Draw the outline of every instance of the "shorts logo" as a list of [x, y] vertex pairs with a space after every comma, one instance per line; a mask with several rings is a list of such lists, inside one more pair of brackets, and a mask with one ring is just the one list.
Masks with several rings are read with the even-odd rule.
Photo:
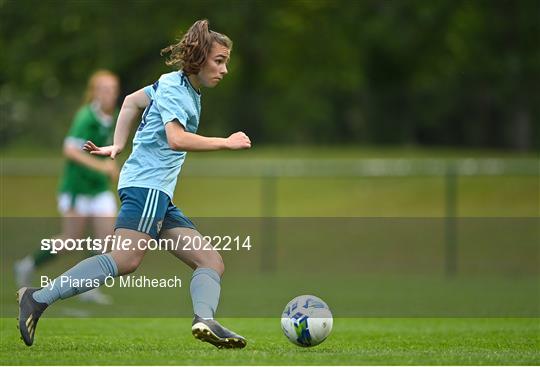
[[164, 220], [161, 220], [157, 222], [156, 225], [157, 229], [157, 233], [160, 233], [162, 227], [163, 221]]

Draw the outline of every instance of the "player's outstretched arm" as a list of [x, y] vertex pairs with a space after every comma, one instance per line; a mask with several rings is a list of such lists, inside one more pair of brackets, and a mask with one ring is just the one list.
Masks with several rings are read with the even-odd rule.
[[[105, 160], [105, 161], [88, 155], [81, 151], [80, 147], [69, 143], [64, 144], [63, 152], [65, 157], [86, 167], [91, 169], [105, 174], [112, 178], [113, 180], [117, 178], [118, 174], [118, 169], [115, 163], [111, 161]], [[84, 150], [86, 149], [86, 142]]]
[[90, 141], [85, 144], [84, 149], [95, 155], [109, 156], [113, 159], [123, 150], [127, 142], [133, 122], [134, 121], [139, 119], [143, 110], [149, 105], [150, 100], [142, 88], [141, 89], [127, 96], [124, 101], [117, 120], [114, 136], [114, 140], [113, 145], [102, 147], [97, 147], [94, 143]]
[[205, 137], [200, 135], [184, 131], [183, 126], [175, 121], [171, 121], [165, 125], [166, 134], [168, 143], [171, 149], [179, 151], [203, 151], [226, 150], [224, 149], [233, 150], [247, 149], [251, 148], [251, 142], [248, 136], [242, 132], [237, 132], [231, 135], [227, 138]]

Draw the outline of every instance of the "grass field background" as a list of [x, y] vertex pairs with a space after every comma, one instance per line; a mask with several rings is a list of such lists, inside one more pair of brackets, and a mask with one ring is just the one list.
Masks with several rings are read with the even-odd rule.
[[[59, 228], [56, 207], [57, 175], [2, 175], [0, 210], [2, 218], [2, 273], [0, 299], [2, 322], [2, 364], [422, 364], [540, 364], [540, 257], [539, 240], [540, 192], [538, 174], [491, 176], [465, 176], [457, 178], [457, 267], [455, 276], [447, 276], [445, 239], [447, 184], [444, 177], [277, 177], [269, 219], [264, 177], [182, 177], [175, 193], [175, 203], [206, 232], [227, 228], [233, 232], [251, 233], [255, 238], [253, 250], [223, 254], [227, 266], [218, 317], [251, 341], [244, 351], [218, 351], [191, 338], [189, 331], [191, 308], [189, 293], [190, 270], [168, 254], [150, 253], [136, 274], [152, 277], [180, 276], [184, 282], [181, 289], [103, 289], [116, 300], [113, 306], [88, 305], [75, 298], [55, 304], [40, 322], [34, 347], [27, 349], [19, 339], [15, 325], [13, 261], [38, 248], [39, 239], [53, 235]], [[449, 150], [267, 148], [245, 153], [190, 155], [186, 168], [206, 158], [270, 159], [351, 159], [378, 158], [449, 159], [498, 157], [509, 162], [538, 157], [487, 151], [462, 152]], [[333, 334], [324, 344], [312, 349], [301, 349], [287, 342], [279, 327], [279, 316], [286, 302], [300, 294], [316, 294], [328, 302], [336, 318]], [[18, 147], [3, 151], [2, 158], [45, 159], [60, 170], [59, 153], [46, 150], [34, 152]], [[41, 268], [39, 274], [55, 276], [85, 257], [81, 252], [63, 255]], [[274, 269], [264, 270], [269, 227], [273, 238]]]
[[197, 341], [190, 335], [190, 319], [138, 319], [42, 319], [40, 323], [35, 344], [30, 350], [22, 343], [12, 343], [19, 336], [12, 320], [2, 319], [1, 364], [58, 365], [199, 365], [203, 364], [220, 365], [365, 365], [376, 364], [393, 365], [424, 364], [447, 365], [536, 365], [540, 363], [539, 344], [539, 325], [537, 319], [461, 319], [457, 318], [435, 319], [371, 319], [339, 318], [335, 319], [333, 334], [322, 344], [311, 348], [303, 348], [293, 345], [282, 335], [278, 318], [250, 319], [224, 319], [223, 323], [233, 328], [248, 338], [248, 346], [242, 350], [218, 350], [208, 344]]

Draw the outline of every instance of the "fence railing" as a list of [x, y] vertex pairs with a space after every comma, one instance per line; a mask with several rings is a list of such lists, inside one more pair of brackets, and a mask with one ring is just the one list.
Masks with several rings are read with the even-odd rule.
[[[282, 177], [363, 177], [402, 176], [445, 176], [450, 171], [459, 176], [490, 176], [515, 175], [538, 176], [540, 169], [540, 159], [516, 159], [492, 158], [478, 159], [474, 158], [466, 159], [375, 159], [371, 158], [365, 159], [263, 159], [210, 159], [190, 157], [182, 175], [209, 177], [264, 177], [269, 176]], [[61, 172], [63, 159], [31, 158], [7, 158], [0, 160], [0, 171], [2, 175], [31, 176], [46, 176], [55, 175]]]
[[[458, 178], [462, 176], [504, 176], [508, 175], [540, 177], [540, 159], [471, 158], [467, 159], [297, 159], [217, 159], [191, 158], [181, 175], [195, 177], [257, 177], [262, 179], [261, 192], [261, 217], [268, 218], [265, 225], [266, 240], [262, 263], [263, 270], [272, 271], [275, 267], [276, 249], [272, 218], [276, 216], [277, 184], [279, 178], [298, 177], [444, 177], [445, 187], [445, 272], [450, 276], [456, 273], [458, 252], [457, 239], [457, 228]], [[38, 159], [10, 158], [0, 160], [0, 171], [2, 175], [21, 176], [48, 176], [57, 175], [61, 172], [63, 161], [59, 159]]]

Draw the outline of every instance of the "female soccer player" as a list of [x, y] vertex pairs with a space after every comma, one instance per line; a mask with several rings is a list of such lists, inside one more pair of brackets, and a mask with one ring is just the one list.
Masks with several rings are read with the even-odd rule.
[[[85, 154], [82, 149], [87, 140], [91, 140], [100, 145], [110, 144], [114, 125], [118, 112], [116, 107], [119, 91], [119, 80], [115, 74], [107, 70], [98, 70], [91, 75], [88, 81], [83, 105], [76, 114], [71, 127], [64, 141], [63, 153], [67, 160], [60, 183], [58, 199], [58, 209], [62, 217], [62, 233], [53, 237], [59, 239], [78, 239], [84, 237], [86, 227], [91, 224], [96, 237], [103, 238], [113, 232], [117, 208], [115, 196], [109, 189], [109, 181], [118, 177], [118, 169], [114, 161]], [[29, 285], [34, 271], [54, 257], [50, 251], [38, 250], [15, 263], [14, 269], [17, 285], [21, 287]], [[92, 302], [107, 304], [111, 302], [110, 297], [96, 289], [83, 295], [81, 299]]]
[[[188, 151], [209, 151], [223, 149], [246, 149], [251, 147], [250, 139], [242, 132], [237, 132], [226, 138], [211, 138], [196, 134], [200, 113], [200, 87], [215, 87], [227, 73], [227, 66], [232, 46], [231, 40], [225, 35], [209, 30], [207, 20], [201, 20], [194, 23], [179, 42], [163, 49], [161, 53], [171, 53], [167, 64], [177, 66], [179, 70], [161, 76], [158, 81], [126, 97], [120, 112], [112, 146], [98, 147], [90, 141], [84, 147], [93, 154], [115, 158], [125, 147], [132, 122], [144, 112], [133, 142], [133, 151], [121, 170], [119, 185], [121, 208], [117, 219], [115, 234], [131, 241], [132, 248], [95, 256], [81, 262], [63, 274], [67, 279], [96, 282], [102, 285], [107, 275], [118, 276], [136, 271], [147, 250], [136, 244], [154, 238], [178, 239], [202, 237], [193, 224], [171, 201], [178, 176]], [[217, 251], [183, 251], [181, 247], [171, 251], [175, 256], [194, 269], [190, 289], [195, 316], [192, 325], [192, 332], [195, 337], [221, 348], [243, 348], [246, 344], [245, 338], [226, 329], [213, 319], [219, 301], [221, 276], [224, 270], [222, 258]], [[53, 286], [40, 289], [34, 288], [23, 288], [18, 291], [19, 307], [19, 325], [22, 337], [27, 345], [32, 345], [37, 322], [43, 311], [54, 302], [90, 290], [90, 286], [75, 287], [56, 281]]]

